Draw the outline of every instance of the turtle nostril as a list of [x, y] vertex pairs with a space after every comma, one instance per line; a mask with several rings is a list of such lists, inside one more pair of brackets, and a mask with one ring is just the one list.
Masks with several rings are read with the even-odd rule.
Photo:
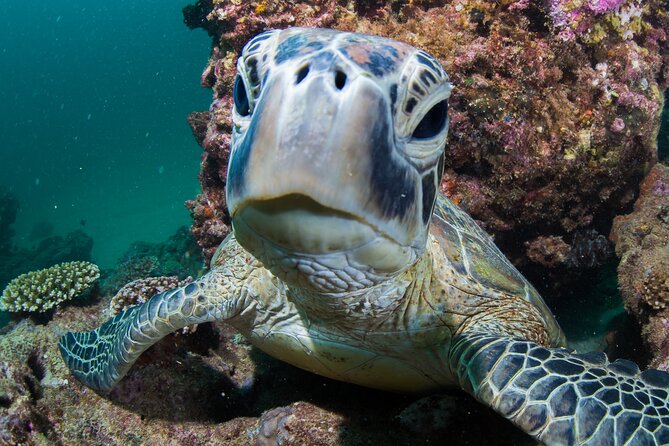
[[297, 73], [296, 80], [296, 85], [300, 83], [306, 77], [309, 72], [309, 65], [304, 65], [306, 66], [301, 67]]
[[339, 70], [337, 70], [335, 76], [335, 84], [336, 88], [340, 90], [344, 88], [345, 85], [347, 80], [347, 77], [345, 73]]

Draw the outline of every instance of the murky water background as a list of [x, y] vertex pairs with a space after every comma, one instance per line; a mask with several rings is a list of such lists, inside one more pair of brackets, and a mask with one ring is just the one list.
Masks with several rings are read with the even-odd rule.
[[93, 2], [79, 0], [27, 1], [0, 1], [0, 190], [10, 190], [21, 202], [16, 222], [14, 243], [23, 247], [35, 246], [45, 237], [82, 229], [94, 239], [93, 260], [103, 267], [110, 267], [133, 240], [163, 241], [181, 225], [189, 224], [189, 216], [182, 203], [195, 195], [199, 187], [197, 177], [201, 151], [192, 136], [185, 119], [190, 111], [207, 109], [211, 93], [199, 86], [199, 77], [209, 54], [210, 38], [201, 30], [191, 31], [182, 22], [181, 8], [187, 3], [176, 0]]

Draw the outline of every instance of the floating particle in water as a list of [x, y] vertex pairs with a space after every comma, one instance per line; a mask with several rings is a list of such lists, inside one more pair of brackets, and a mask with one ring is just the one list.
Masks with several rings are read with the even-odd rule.
[[87, 116], [87, 120], [90, 120], [92, 115], [90, 112]]
[[164, 166], [160, 165], [162, 166], [159, 166], [158, 171], [159, 174], [163, 174], [165, 170]]
[[40, 178], [35, 178], [35, 185], [38, 186], [40, 185]]

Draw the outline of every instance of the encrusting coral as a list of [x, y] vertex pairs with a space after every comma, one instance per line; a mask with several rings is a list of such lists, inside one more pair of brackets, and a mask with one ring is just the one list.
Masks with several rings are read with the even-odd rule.
[[561, 30], [559, 37], [568, 40], [578, 37], [593, 43], [601, 42], [608, 33], [614, 33], [625, 39], [632, 39], [634, 35], [644, 31], [647, 26], [643, 19], [644, 8], [642, 3], [630, 2], [623, 0], [594, 0], [586, 2], [579, 0], [551, 0], [547, 2], [550, 10], [550, 16], [554, 25]]
[[192, 277], [188, 276], [185, 280], [181, 280], [176, 276], [161, 276], [159, 277], [151, 277], [135, 280], [123, 286], [112, 298], [110, 302], [109, 310], [112, 316], [118, 314], [131, 306], [137, 305], [145, 302], [154, 295], [168, 290], [186, 285], [192, 281]]
[[650, 351], [652, 367], [669, 370], [669, 167], [659, 163], [650, 172], [641, 185], [641, 191], [632, 213], [615, 218], [610, 238], [616, 243], [616, 252], [621, 259], [618, 268], [621, 293], [627, 310], [634, 315], [642, 326], [642, 335]]
[[82, 293], [90, 287], [100, 276], [99, 268], [90, 262], [80, 261], [66, 262], [44, 269], [25, 273], [12, 280], [5, 289], [0, 300], [0, 310], [12, 312], [44, 312]]

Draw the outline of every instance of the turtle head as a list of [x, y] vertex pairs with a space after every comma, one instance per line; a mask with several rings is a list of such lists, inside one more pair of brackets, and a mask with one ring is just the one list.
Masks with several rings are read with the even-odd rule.
[[247, 43], [239, 59], [234, 89], [233, 136], [227, 180], [227, 201], [237, 241], [271, 271], [291, 285], [327, 293], [350, 292], [365, 289], [397, 275], [411, 266], [423, 253], [442, 171], [448, 123], [447, 104], [451, 88], [446, 73], [434, 57], [407, 44], [379, 37], [328, 30], [296, 28], [260, 34]]

